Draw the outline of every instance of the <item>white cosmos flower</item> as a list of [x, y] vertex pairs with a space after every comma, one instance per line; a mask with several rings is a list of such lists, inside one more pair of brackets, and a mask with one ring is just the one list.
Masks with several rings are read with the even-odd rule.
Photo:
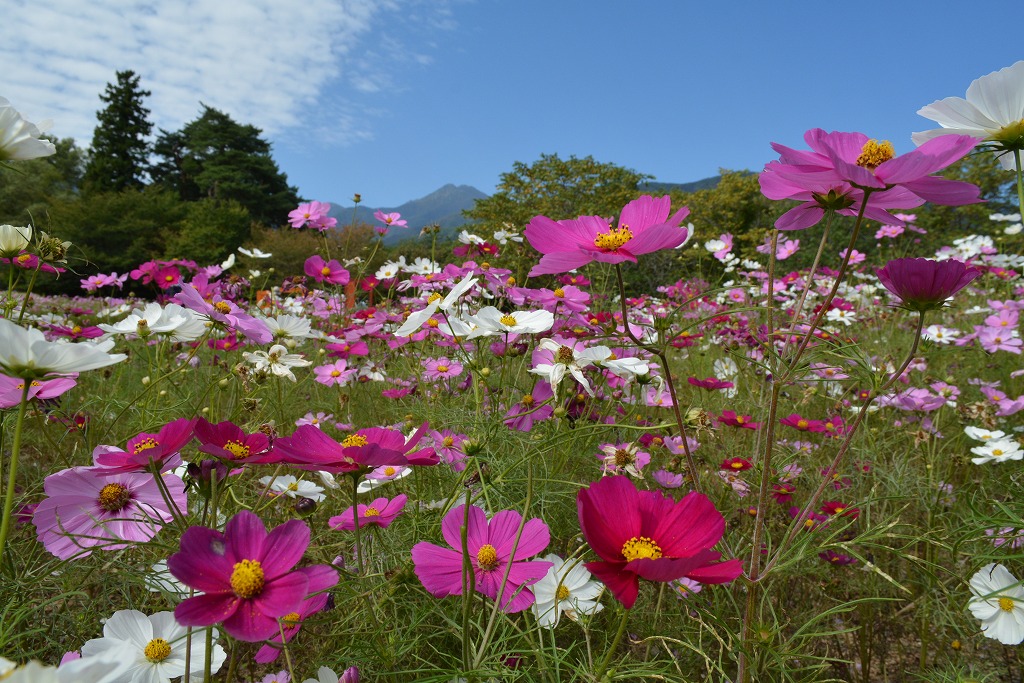
[[280, 377], [284, 377], [294, 382], [296, 378], [290, 368], [310, 366], [311, 362], [302, 358], [301, 354], [289, 354], [285, 346], [276, 343], [267, 351], [260, 350], [253, 352], [244, 352], [243, 356], [247, 362], [253, 364], [255, 372], [264, 374], [271, 373]]
[[103, 331], [111, 335], [137, 335], [141, 337], [145, 337], [151, 334], [168, 334], [174, 332], [186, 324], [193, 317], [192, 312], [176, 304], [170, 304], [165, 308], [154, 302], [149, 302], [144, 309], [135, 309], [125, 318], [117, 323], [111, 324], [102, 323], [98, 325]]
[[422, 310], [411, 313], [404, 323], [393, 333], [398, 337], [410, 336], [418, 330], [438, 310], [446, 312], [478, 281], [476, 277], [467, 276], [456, 285], [447, 296], [442, 299], [436, 292], [430, 295], [427, 306]]
[[612, 354], [610, 348], [606, 346], [599, 346], [587, 348], [582, 350], [576, 349], [571, 346], [561, 344], [549, 338], [545, 338], [539, 343], [539, 347], [553, 352], [553, 362], [538, 364], [529, 371], [545, 378], [551, 386], [557, 400], [558, 387], [567, 372], [573, 376], [584, 388], [590, 396], [595, 395], [582, 370], [589, 366], [609, 359]]
[[558, 623], [563, 612], [574, 621], [581, 615], [592, 615], [602, 610], [604, 606], [597, 602], [605, 586], [593, 579], [588, 571], [579, 560], [565, 560], [554, 554], [549, 554], [542, 559], [553, 564], [545, 577], [530, 587], [536, 599], [531, 608], [541, 627], [554, 628]]
[[960, 333], [958, 330], [947, 328], [939, 324], [928, 325], [922, 333], [922, 338], [928, 341], [944, 345], [948, 344], [958, 337]]
[[929, 140], [942, 135], [955, 134], [967, 135], [982, 139], [1000, 153], [999, 160], [1005, 170], [1015, 169], [1014, 156], [1008, 150], [1021, 150], [1024, 146], [1024, 59], [1010, 66], [989, 74], [973, 81], [966, 92], [966, 99], [951, 96], [921, 108], [917, 113], [938, 123], [942, 128], [913, 133], [912, 139], [915, 144], [920, 145]]
[[983, 634], [1006, 645], [1017, 645], [1024, 641], [1024, 589], [1019, 581], [1004, 566], [992, 563], [985, 566], [972, 577], [969, 583], [973, 596], [967, 605], [974, 617], [980, 620]]
[[124, 354], [111, 354], [107, 352], [114, 347], [114, 340], [94, 344], [89, 342], [48, 341], [42, 332], [33, 328], [24, 328], [6, 319], [0, 319], [0, 369], [9, 376], [25, 379], [35, 379], [52, 373], [67, 374], [101, 368], [123, 361], [128, 357]]
[[26, 160], [49, 156], [55, 154], [56, 149], [53, 143], [48, 140], [40, 139], [42, 132], [36, 125], [22, 118], [6, 98], [0, 97], [0, 162], [12, 160]]
[[30, 242], [32, 233], [32, 226], [16, 226], [5, 224], [0, 226], [0, 257], [8, 258], [12, 258], [20, 254], [22, 250], [26, 249]]
[[287, 338], [298, 339], [305, 339], [310, 337], [311, 331], [311, 324], [309, 319], [289, 314], [282, 314], [275, 317], [260, 318], [267, 325], [275, 339]]
[[[130, 647], [128, 658], [128, 669], [115, 679], [119, 683], [164, 683], [186, 674], [185, 662], [186, 648], [188, 641], [186, 627], [179, 625], [170, 611], [160, 612], [148, 616], [138, 610], [122, 610], [114, 613], [104, 624], [104, 637], [87, 641], [82, 648], [82, 660], [87, 661], [95, 657], [106, 656], [112, 651], [125, 652], [126, 646]], [[209, 631], [194, 630], [191, 637], [192, 645], [192, 656], [188, 673], [201, 675], [204, 669], [204, 657], [195, 654], [204, 652]], [[212, 671], [219, 671], [226, 658], [226, 653], [220, 645], [215, 644], [213, 648]], [[214, 640], [218, 637], [216, 629], [211, 629]]]
[[1016, 440], [1007, 438], [1005, 439], [996, 439], [986, 442], [984, 445], [972, 448], [971, 452], [978, 456], [971, 459], [974, 464], [984, 464], [990, 462], [1001, 462], [1024, 459], [1024, 451]]
[[265, 487], [269, 487], [271, 492], [278, 495], [285, 495], [292, 498], [300, 497], [319, 502], [327, 498], [323, 488], [307, 480], [299, 480], [289, 474], [275, 477], [267, 476], [260, 479], [259, 483]]
[[257, 248], [254, 248], [251, 250], [240, 247], [236, 250], [240, 253], [248, 257], [255, 258], [264, 259], [272, 257], [272, 253], [266, 253]]
[[965, 434], [970, 438], [984, 442], [1001, 439], [1006, 436], [1005, 432], [997, 430], [993, 431], [977, 427], [969, 426], [964, 428]]
[[58, 667], [46, 666], [37, 661], [32, 661], [20, 667], [14, 667], [14, 663], [0, 657], [0, 679], [7, 683], [117, 683], [131, 679], [126, 673], [130, 667], [135, 652], [129, 645], [121, 645], [95, 657], [72, 660]]
[[503, 314], [498, 308], [491, 306], [483, 307], [476, 315], [468, 315], [468, 323], [477, 325], [475, 330], [470, 334], [470, 338], [485, 336], [508, 334], [531, 334], [549, 331], [553, 325], [554, 316], [552, 312], [546, 310], [530, 311], [514, 311], [508, 314]]
[[441, 268], [439, 264], [426, 257], [416, 257], [412, 263], [405, 266], [404, 270], [409, 273], [413, 274], [426, 275], [433, 273], [440, 272]]

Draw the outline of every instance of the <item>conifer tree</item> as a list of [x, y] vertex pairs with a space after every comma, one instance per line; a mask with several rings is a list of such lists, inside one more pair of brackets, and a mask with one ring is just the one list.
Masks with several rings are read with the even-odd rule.
[[152, 131], [152, 124], [149, 119], [150, 110], [144, 106], [144, 100], [151, 95], [150, 91], [141, 89], [139, 76], [130, 70], [117, 72], [116, 84], [108, 83], [104, 92], [99, 96], [106, 106], [97, 113], [99, 124], [95, 129], [84, 180], [84, 188], [90, 192], [118, 191], [143, 188], [148, 178], [150, 145], [148, 138]]

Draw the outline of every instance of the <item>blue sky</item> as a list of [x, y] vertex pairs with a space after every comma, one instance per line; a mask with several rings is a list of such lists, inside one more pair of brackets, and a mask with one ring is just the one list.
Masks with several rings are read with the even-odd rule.
[[983, 13], [966, 14], [963, 5], [931, 1], [752, 3], [490, 0], [309, 0], [297, 4], [255, 0], [243, 4], [178, 0], [55, 0], [44, 7], [16, 0], [0, 30], [0, 60], [19, 66], [0, 78], [0, 92], [32, 120], [53, 118], [56, 133], [89, 142], [99, 93], [117, 69], [134, 69], [154, 94], [149, 103], [158, 126], [173, 129], [197, 115], [200, 100], [265, 129], [280, 165], [305, 198], [345, 203], [358, 191], [368, 206], [392, 206], [424, 195], [446, 183], [469, 184], [489, 194], [514, 161], [534, 162], [542, 153], [588, 156], [651, 174], [665, 182], [689, 182], [716, 174], [719, 167], [758, 170], [772, 157], [771, 140], [800, 147], [805, 129], [859, 130], [909, 150], [911, 132], [934, 127], [914, 112], [937, 98], [963, 95], [971, 80], [1024, 58], [1019, 41], [1000, 36], [995, 29], [1024, 18], [1019, 2], [986, 2]]

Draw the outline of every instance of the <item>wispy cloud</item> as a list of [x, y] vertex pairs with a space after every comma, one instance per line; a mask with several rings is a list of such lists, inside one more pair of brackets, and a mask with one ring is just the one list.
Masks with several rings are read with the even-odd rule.
[[345, 95], [375, 93], [394, 86], [395, 74], [407, 65], [429, 63], [429, 44], [386, 47], [377, 32], [383, 23], [426, 12], [436, 30], [451, 30], [451, 14], [444, 2], [424, 3], [417, 0], [307, 0], [292, 3], [279, 0], [247, 0], [241, 3], [218, 0], [53, 0], [46, 3], [7, 0], [0, 28], [0, 63], [6, 65], [0, 78], [0, 92], [31, 120], [54, 119], [54, 135], [74, 137], [82, 146], [90, 142], [101, 102], [98, 96], [117, 71], [131, 69], [141, 76], [141, 86], [153, 93], [147, 101], [156, 127], [173, 130], [197, 116], [200, 101], [263, 129], [268, 135], [289, 137], [302, 131], [329, 130], [333, 145], [372, 137], [373, 107], [355, 106]]

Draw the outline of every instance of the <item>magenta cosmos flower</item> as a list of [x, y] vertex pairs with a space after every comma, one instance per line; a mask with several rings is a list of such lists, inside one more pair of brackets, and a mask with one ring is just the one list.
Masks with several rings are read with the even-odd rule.
[[94, 451], [94, 461], [96, 465], [112, 472], [136, 472], [147, 471], [152, 465], [159, 465], [161, 472], [181, 464], [180, 450], [193, 439], [195, 421], [184, 417], [167, 424], [156, 433], [141, 433], [129, 440], [125, 450], [110, 446], [98, 446]]
[[704, 495], [692, 491], [678, 502], [657, 492], [638, 490], [628, 477], [611, 475], [579, 491], [577, 498], [579, 523], [584, 536], [591, 548], [601, 557], [601, 561], [585, 563], [586, 568], [607, 585], [615, 597], [629, 610], [637, 599], [640, 579], [664, 582], [686, 577], [704, 584], [726, 583], [738, 577], [743, 569], [738, 558], [719, 563], [720, 553], [710, 550], [722, 537], [725, 527], [724, 518]]
[[296, 612], [310, 593], [325, 590], [338, 582], [337, 572], [325, 564], [294, 570], [295, 565], [301, 560], [310, 540], [310, 528], [301, 520], [291, 520], [268, 532], [259, 516], [244, 509], [229, 520], [223, 533], [206, 527], [190, 527], [182, 536], [180, 550], [168, 559], [168, 568], [172, 575], [187, 586], [203, 592], [184, 601], [175, 608], [175, 618], [182, 626], [207, 626], [222, 623], [225, 631], [234, 638], [249, 642], [264, 640], [279, 632], [278, 619]]
[[333, 259], [325, 262], [323, 258], [318, 255], [313, 255], [306, 260], [304, 266], [304, 273], [318, 282], [325, 282], [336, 285], [344, 285], [348, 283], [350, 279], [350, 273], [338, 261]]
[[645, 195], [627, 204], [621, 211], [618, 227], [612, 227], [606, 219], [598, 216], [586, 216], [556, 222], [545, 216], [535, 216], [523, 232], [531, 245], [543, 255], [538, 265], [530, 271], [529, 277], [566, 272], [595, 261], [610, 263], [637, 262], [637, 256], [662, 249], [677, 247], [685, 243], [689, 235], [688, 230], [680, 225], [690, 211], [685, 206], [670, 217], [671, 199], [668, 195], [658, 199]]
[[226, 421], [214, 424], [200, 417], [195, 423], [194, 428], [195, 437], [199, 442], [199, 451], [212, 455], [227, 461], [239, 463], [252, 462], [262, 462], [262, 457], [270, 450], [270, 442], [268, 436], [260, 432], [248, 434], [232, 422]]
[[409, 440], [399, 430], [384, 428], [368, 428], [349, 435], [340, 443], [325, 434], [317, 427], [310, 425], [302, 425], [289, 437], [277, 439], [273, 448], [283, 461], [303, 469], [339, 473], [355, 473], [367, 468], [389, 465], [395, 466], [414, 465], [434, 465], [440, 461], [433, 448], [415, 448], [426, 433], [427, 426], [425, 422]]
[[[498, 601], [499, 593], [501, 608], [508, 613], [519, 612], [531, 606], [536, 599], [528, 587], [542, 579], [554, 564], [543, 561], [531, 561], [527, 559], [542, 552], [549, 544], [549, 529], [542, 520], [534, 518], [526, 521], [514, 553], [513, 548], [522, 518], [518, 512], [509, 510], [499, 512], [488, 522], [485, 512], [477, 506], [470, 506], [466, 517], [466, 505], [450, 510], [442, 522], [442, 534], [451, 549], [424, 542], [417, 543], [411, 550], [416, 574], [429, 593], [440, 598], [463, 593], [462, 579], [463, 557], [460, 529], [467, 522], [467, 546], [474, 575], [476, 591]], [[501, 585], [507, 569], [507, 581]]]
[[[46, 497], [35, 510], [33, 518], [39, 540], [49, 552], [61, 559], [86, 557], [93, 549], [112, 550], [126, 548], [131, 542], [146, 542], [154, 537], [164, 523], [172, 521], [173, 517], [152, 474], [141, 473], [116, 473], [112, 475], [94, 467], [74, 467], [48, 476], [43, 483]], [[183, 480], [168, 472], [163, 478], [174, 505], [180, 510], [187, 510], [187, 498]]]
[[817, 224], [828, 208], [844, 215], [856, 215], [862, 206], [866, 190], [871, 193], [864, 211], [866, 217], [886, 224], [901, 225], [901, 221], [886, 210], [897, 208], [914, 208], [926, 201], [947, 205], [962, 205], [980, 201], [978, 188], [970, 183], [950, 180], [932, 175], [964, 157], [978, 143], [974, 137], [949, 135], [936, 139], [898, 158], [890, 142], [870, 139], [862, 133], [828, 132], [813, 128], [803, 136], [812, 151], [795, 150], [778, 144], [771, 145], [780, 155], [779, 161], [768, 164], [759, 178], [763, 194], [770, 199], [795, 199], [804, 203], [780, 217], [775, 226], [782, 230], [802, 229]]
[[341, 514], [330, 518], [328, 524], [332, 529], [350, 531], [355, 529], [357, 516], [359, 528], [371, 524], [386, 528], [402, 513], [407, 501], [407, 497], [404, 493], [392, 499], [378, 498], [365, 505], [359, 503], [354, 510], [351, 506]]
[[887, 289], [901, 299], [903, 306], [911, 310], [920, 312], [941, 308], [945, 301], [982, 274], [982, 270], [953, 259], [942, 261], [938, 261], [922, 258], [901, 258], [890, 261], [882, 268], [876, 271], [878, 278]]

